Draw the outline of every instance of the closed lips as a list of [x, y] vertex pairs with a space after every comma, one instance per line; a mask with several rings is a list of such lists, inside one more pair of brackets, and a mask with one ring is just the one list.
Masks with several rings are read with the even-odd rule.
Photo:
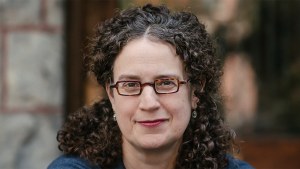
[[142, 121], [138, 121], [136, 122], [146, 126], [156, 126], [162, 123], [163, 122], [167, 121], [167, 119], [158, 119], [154, 120], [148, 120]]

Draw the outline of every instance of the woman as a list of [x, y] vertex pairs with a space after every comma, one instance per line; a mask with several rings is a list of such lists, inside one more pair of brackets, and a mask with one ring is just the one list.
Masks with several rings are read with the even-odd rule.
[[210, 38], [203, 24], [199, 22], [196, 16], [187, 12], [178, 12], [172, 13], [164, 6], [145, 5], [123, 11], [111, 19], [104, 22], [97, 30], [95, 38], [91, 42], [90, 51], [85, 60], [90, 71], [94, 73], [97, 78], [98, 83], [105, 87], [108, 97], [90, 107], [85, 107], [69, 116], [63, 127], [58, 134], [59, 147], [65, 154], [54, 161], [48, 168], [50, 169], [65, 168], [138, 169], [160, 169], [233, 168], [252, 168], [246, 163], [235, 159], [228, 154], [233, 147], [234, 133], [224, 125], [221, 114], [216, 105], [216, 97], [220, 83], [221, 70]]

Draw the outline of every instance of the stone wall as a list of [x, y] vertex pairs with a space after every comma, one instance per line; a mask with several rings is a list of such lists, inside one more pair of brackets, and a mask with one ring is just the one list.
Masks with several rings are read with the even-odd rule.
[[62, 118], [64, 93], [63, 89], [64, 85], [63, 69], [64, 65], [64, 17], [63, 0], [0, 0], [0, 169], [38, 169], [45, 168], [59, 153], [57, 148], [56, 133], [61, 124]]

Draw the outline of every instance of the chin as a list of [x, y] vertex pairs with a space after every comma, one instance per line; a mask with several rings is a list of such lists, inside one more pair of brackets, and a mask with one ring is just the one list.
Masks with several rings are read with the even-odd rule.
[[140, 142], [140, 144], [141, 148], [146, 149], [150, 149], [148, 150], [153, 149], [158, 149], [164, 146], [164, 143], [160, 141], [153, 139], [149, 140], [148, 140]]
[[167, 140], [166, 138], [157, 138], [153, 137], [151, 138], [145, 138], [141, 140], [140, 141], [140, 147], [146, 150], [156, 150], [165, 149], [171, 147], [175, 144], [176, 144], [176, 141]]

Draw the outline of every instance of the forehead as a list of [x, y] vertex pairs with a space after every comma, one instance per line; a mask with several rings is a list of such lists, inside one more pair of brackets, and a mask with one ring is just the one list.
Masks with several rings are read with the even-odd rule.
[[176, 53], [175, 48], [171, 45], [165, 42], [156, 40], [151, 40], [145, 37], [143, 38], [135, 39], [129, 42], [123, 49], [117, 57], [115, 61], [113, 71], [114, 79], [119, 80], [122, 78], [134, 77], [140, 79], [151, 79], [156, 78], [160, 76], [176, 76], [183, 79], [184, 74], [183, 63], [180, 57]]

